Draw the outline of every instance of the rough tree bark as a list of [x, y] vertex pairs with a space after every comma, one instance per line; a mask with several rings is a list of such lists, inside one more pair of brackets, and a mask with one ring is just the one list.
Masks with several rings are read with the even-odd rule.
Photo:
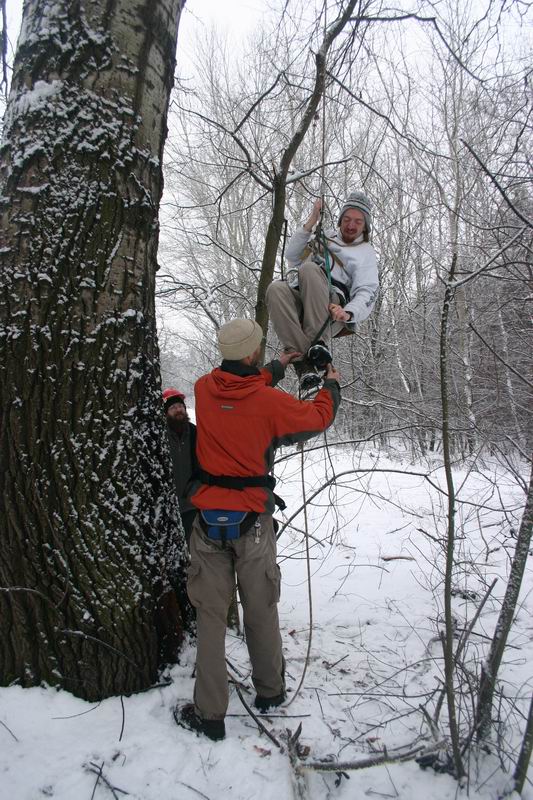
[[162, 189], [161, 157], [166, 133], [166, 113], [173, 80], [178, 22], [184, 0], [148, 0], [134, 5], [127, 0], [26, 0], [2, 144], [0, 274], [0, 412], [2, 556], [0, 565], [0, 684], [34, 685], [44, 680], [90, 700], [140, 690], [152, 683], [162, 662], [173, 656], [179, 644], [181, 619], [176, 598], [167, 588], [180, 572], [181, 528], [172, 488], [161, 417], [159, 372], [154, 310], [154, 283], [158, 237], [157, 213]]

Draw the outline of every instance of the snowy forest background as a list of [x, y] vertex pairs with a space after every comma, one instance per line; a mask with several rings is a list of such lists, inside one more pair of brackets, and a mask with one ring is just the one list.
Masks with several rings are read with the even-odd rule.
[[[342, 434], [355, 439], [379, 434], [381, 443], [400, 436], [417, 454], [440, 448], [439, 344], [443, 291], [454, 261], [454, 294], [449, 323], [451, 437], [454, 454], [461, 458], [482, 449], [529, 454], [531, 431], [527, 376], [531, 347], [529, 323], [530, 239], [522, 217], [531, 218], [529, 32], [522, 5], [438, 3], [438, 21], [446, 32], [445, 42], [431, 24], [431, 5], [419, 14], [421, 20], [386, 21], [392, 14], [368, 3], [361, 12], [366, 18], [349, 31], [328, 63], [324, 142], [321, 111], [317, 113], [287, 175], [287, 218], [290, 230], [307, 218], [312, 201], [321, 191], [320, 168], [324, 146], [327, 222], [334, 223], [340, 205], [351, 190], [363, 186], [374, 205], [373, 242], [380, 258], [380, 301], [371, 318], [351, 337], [334, 344], [335, 360], [343, 375]], [[171, 104], [166, 159], [166, 186], [158, 295], [161, 301], [191, 322], [187, 348], [180, 337], [179, 358], [172, 356], [172, 335], [162, 335], [163, 365], [187, 385], [217, 362], [213, 331], [234, 314], [254, 315], [267, 227], [271, 217], [274, 177], [282, 154], [301, 119], [315, 77], [313, 56], [323, 35], [323, 15], [292, 3], [288, 14], [272, 14], [257, 33], [235, 52], [213, 31], [205, 31], [184, 61]]]
[[[97, 79], [125, 74], [125, 56], [117, 68], [112, 51], [113, 25], [89, 19], [104, 4], [32, 3], [33, 30], [47, 31], [61, 55], [47, 67], [40, 52], [31, 72], [15, 80], [3, 160], [5, 221], [3, 255], [2, 414], [4, 561], [0, 576], [1, 682], [0, 721], [7, 746], [0, 764], [10, 798], [118, 796], [125, 784], [131, 797], [309, 797], [355, 798], [363, 794], [409, 798], [533, 796], [526, 774], [533, 741], [531, 590], [532, 335], [531, 8], [527, 2], [403, 2], [394, 8], [376, 0], [322, 3], [272, 2], [246, 37], [233, 23], [226, 39], [189, 0], [180, 18], [175, 85], [170, 92], [157, 255], [156, 220], [160, 186], [155, 171], [159, 144], [141, 142], [142, 122], [158, 113], [141, 102], [136, 118], [121, 95], [114, 124], [108, 84], [103, 107], [95, 103]], [[153, 305], [154, 272], [162, 385], [182, 388], [191, 406], [195, 379], [218, 364], [215, 330], [233, 316], [253, 316], [265, 326], [264, 292], [270, 280], [283, 274], [283, 235], [304, 220], [323, 187], [328, 224], [350, 191], [362, 187], [373, 201], [373, 243], [379, 256], [381, 293], [375, 311], [354, 336], [333, 342], [334, 360], [342, 375], [342, 405], [333, 429], [301, 453], [281, 452], [275, 470], [288, 504], [279, 538], [284, 585], [280, 609], [292, 694], [308, 664], [308, 676], [293, 708], [265, 723], [276, 741], [266, 739], [233, 695], [231, 737], [216, 747], [176, 731], [169, 712], [176, 701], [191, 698], [194, 640], [170, 641], [156, 611], [181, 622], [167, 589], [183, 582], [185, 558], [159, 411], [159, 381]], [[63, 230], [63, 272], [39, 238], [60, 216], [39, 217], [65, 187], [86, 185], [92, 192], [85, 254], [113, 265], [110, 281], [123, 281], [115, 256], [134, 264], [116, 306], [88, 299], [93, 288], [77, 232], [89, 206], [72, 201]], [[147, 19], [122, 0], [115, 4], [136, 30], [160, 30], [153, 19], [180, 13], [178, 0], [158, 0]], [[89, 699], [101, 710], [63, 728], [33, 774], [21, 767], [45, 742], [51, 718], [85, 715]], [[92, 95], [72, 126], [57, 77], [76, 86], [94, 80]], [[249, 685], [245, 647], [238, 633], [228, 631], [230, 675], [244, 693]], [[55, 186], [69, 158], [51, 158], [59, 133], [85, 155]], [[72, 307], [70, 343], [53, 348], [66, 332], [63, 318], [54, 331], [54, 305], [66, 292]], [[108, 181], [136, 218], [115, 210], [111, 230], [104, 227]], [[40, 119], [46, 157], [36, 162], [28, 120]], [[44, 313], [26, 345], [19, 320], [36, 307]], [[22, 213], [10, 216], [12, 181], [23, 173]], [[316, 603], [312, 623], [307, 608], [306, 541]], [[153, 75], [132, 72], [132, 107]], [[274, 356], [279, 345], [268, 331], [266, 358]], [[40, 47], [37, 36], [27, 38], [23, 57]], [[246, 778], [236, 785], [232, 765], [240, 761]], [[46, 83], [30, 99], [28, 89], [38, 77]], [[127, 149], [124, 131], [130, 118], [135, 122]], [[282, 390], [296, 392], [295, 380], [288, 374]], [[310, 628], [316, 638], [305, 656]]]

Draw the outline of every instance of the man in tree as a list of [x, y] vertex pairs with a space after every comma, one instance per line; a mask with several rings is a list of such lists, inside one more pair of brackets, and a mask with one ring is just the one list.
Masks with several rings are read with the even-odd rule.
[[275, 503], [274, 480], [270, 475], [275, 447], [307, 440], [326, 429], [333, 421], [340, 401], [339, 374], [330, 363], [323, 387], [312, 402], [303, 402], [272, 387], [283, 377], [286, 365], [297, 355], [287, 354], [258, 370], [263, 332], [257, 322], [237, 318], [221, 327], [218, 334], [219, 348], [223, 358], [221, 366], [199, 380], [195, 387], [197, 418], [197, 454], [200, 467], [199, 479], [190, 498], [200, 512], [193, 524], [190, 546], [191, 558], [187, 588], [190, 599], [197, 610], [197, 655], [194, 703], [175, 709], [174, 716], [179, 725], [217, 740], [225, 737], [225, 718], [228, 702], [228, 685], [225, 658], [225, 636], [227, 612], [232, 596], [236, 571], [242, 605], [246, 639], [252, 666], [252, 679], [256, 691], [255, 706], [262, 711], [281, 704], [285, 698], [284, 665], [277, 607], [280, 589], [280, 574], [276, 562], [276, 541], [272, 517]]
[[196, 427], [189, 419], [185, 403], [185, 394], [174, 388], [168, 388], [163, 391], [163, 400], [169, 446], [172, 461], [174, 482], [187, 544], [189, 544], [192, 525], [196, 510], [190, 501], [186, 490], [191, 477], [197, 466], [196, 455]]
[[303, 359], [295, 362], [295, 368], [300, 376], [313, 367], [324, 368], [331, 360], [331, 356], [322, 339], [329, 328], [333, 337], [355, 331], [355, 326], [366, 319], [374, 308], [379, 286], [376, 254], [369, 240], [371, 228], [371, 205], [367, 196], [359, 190], [350, 194], [341, 209], [336, 231], [325, 231], [324, 241], [320, 241], [314, 253], [308, 246], [314, 228], [320, 220], [322, 205], [320, 199], [315, 202], [310, 217], [304, 225], [295, 231], [288, 243], [286, 254], [288, 263], [295, 267], [288, 281], [275, 281], [268, 288], [266, 298], [269, 314], [276, 332], [286, 352], [299, 351], [306, 354]]

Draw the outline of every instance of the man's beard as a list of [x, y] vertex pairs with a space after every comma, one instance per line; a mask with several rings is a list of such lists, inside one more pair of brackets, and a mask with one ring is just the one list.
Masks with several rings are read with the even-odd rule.
[[188, 424], [189, 420], [187, 415], [181, 419], [177, 419], [172, 417], [167, 417], [167, 423], [169, 428], [174, 432], [180, 435], [184, 432]]

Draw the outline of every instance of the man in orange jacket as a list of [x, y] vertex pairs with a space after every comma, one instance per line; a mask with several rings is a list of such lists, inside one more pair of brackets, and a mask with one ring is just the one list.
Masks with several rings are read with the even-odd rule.
[[218, 343], [223, 359], [221, 366], [198, 380], [195, 386], [197, 433], [198, 480], [191, 490], [191, 501], [200, 511], [193, 525], [190, 543], [191, 563], [188, 575], [187, 592], [197, 611], [197, 653], [194, 703], [174, 709], [174, 718], [179, 725], [217, 740], [225, 737], [225, 718], [228, 702], [228, 685], [225, 658], [225, 637], [227, 613], [232, 597], [236, 572], [243, 612], [245, 634], [252, 667], [252, 679], [256, 691], [255, 706], [262, 711], [281, 704], [285, 698], [284, 665], [277, 607], [280, 590], [280, 575], [276, 560], [276, 541], [272, 517], [275, 501], [274, 482], [271, 476], [275, 447], [306, 441], [327, 429], [333, 421], [340, 401], [339, 375], [332, 365], [328, 366], [323, 387], [312, 401], [301, 401], [272, 387], [283, 377], [286, 365], [302, 354], [287, 354], [260, 370], [258, 366], [263, 333], [259, 325], [251, 320], [237, 319], [222, 326], [218, 333]]

